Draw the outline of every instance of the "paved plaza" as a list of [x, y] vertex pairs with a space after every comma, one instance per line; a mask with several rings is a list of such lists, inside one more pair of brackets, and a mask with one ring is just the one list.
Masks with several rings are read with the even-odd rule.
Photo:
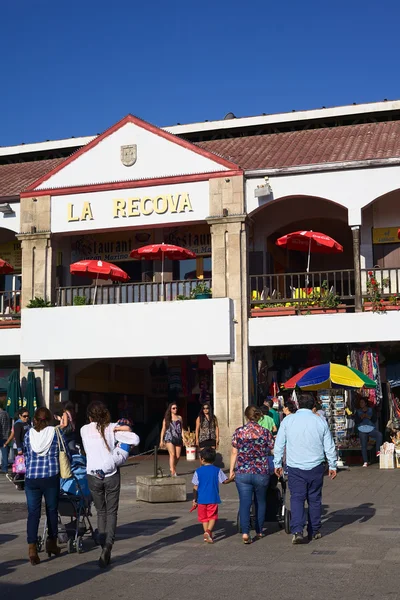
[[99, 551], [88, 538], [84, 554], [67, 554], [65, 548], [60, 558], [49, 559], [42, 553], [42, 564], [33, 568], [27, 561], [24, 494], [17, 491], [2, 477], [0, 486], [0, 598], [34, 600], [43, 598], [87, 600], [97, 598], [148, 600], [205, 600], [214, 596], [220, 600], [242, 598], [249, 600], [261, 597], [283, 599], [388, 599], [399, 598], [400, 532], [400, 514], [398, 508], [400, 488], [400, 470], [382, 471], [375, 466], [368, 469], [357, 467], [341, 472], [335, 481], [326, 480], [324, 491], [324, 510], [323, 539], [300, 546], [291, 547], [291, 537], [271, 523], [268, 528], [269, 536], [245, 547], [236, 531], [236, 519], [238, 504], [235, 485], [221, 486], [222, 503], [215, 545], [204, 544], [200, 525], [196, 521], [196, 513], [188, 513], [191, 506], [191, 463], [182, 460], [179, 471], [187, 478], [188, 501], [184, 503], [153, 505], [135, 502], [135, 482], [137, 474], [152, 474], [152, 464], [149, 460], [132, 459], [124, 468], [118, 531], [110, 568], [103, 572], [97, 565]]

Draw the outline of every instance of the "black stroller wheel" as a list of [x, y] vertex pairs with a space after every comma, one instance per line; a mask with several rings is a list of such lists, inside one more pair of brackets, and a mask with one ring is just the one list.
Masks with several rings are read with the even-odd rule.
[[42, 552], [43, 550], [43, 540], [41, 536], [38, 536], [36, 546], [37, 544], [37, 550], [38, 552]]
[[289, 534], [290, 534], [291, 515], [291, 513], [290, 509], [285, 508], [284, 519], [284, 528], [286, 533]]

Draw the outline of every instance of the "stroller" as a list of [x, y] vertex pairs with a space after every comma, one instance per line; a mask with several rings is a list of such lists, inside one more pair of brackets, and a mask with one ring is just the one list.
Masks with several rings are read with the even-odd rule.
[[[80, 553], [84, 552], [83, 540], [85, 535], [89, 534], [96, 543], [97, 537], [90, 520], [92, 499], [88, 485], [86, 470], [86, 458], [80, 454], [72, 455], [71, 465], [72, 479], [60, 479], [60, 491], [58, 513], [59, 530], [58, 531], [58, 542], [61, 544], [67, 544], [67, 550], [69, 554], [75, 552]], [[37, 544], [39, 552], [45, 548], [45, 544], [48, 533], [46, 519], [44, 527], [43, 536], [39, 537]], [[64, 524], [62, 518], [65, 517], [70, 519]]]
[[[290, 523], [291, 515], [290, 510], [287, 505], [287, 477], [286, 468], [284, 468], [283, 476], [279, 478], [274, 474], [271, 475], [269, 485], [267, 491], [267, 506], [265, 522], [277, 522], [280, 529], [284, 529], [288, 535], [290, 532]], [[250, 528], [255, 530], [255, 505], [253, 500], [250, 517]], [[238, 510], [237, 521], [237, 532], [241, 533], [240, 519]], [[269, 459], [271, 474], [274, 471], [273, 458], [271, 455]]]

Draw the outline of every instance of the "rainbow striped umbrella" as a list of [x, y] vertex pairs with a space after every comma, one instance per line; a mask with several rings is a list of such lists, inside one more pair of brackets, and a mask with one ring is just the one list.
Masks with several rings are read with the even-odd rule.
[[308, 368], [298, 373], [282, 385], [284, 389], [293, 389], [297, 387], [304, 391], [314, 391], [333, 388], [340, 389], [359, 389], [364, 387], [369, 389], [373, 389], [377, 387], [376, 383], [363, 373], [355, 368], [333, 363], [328, 363]]

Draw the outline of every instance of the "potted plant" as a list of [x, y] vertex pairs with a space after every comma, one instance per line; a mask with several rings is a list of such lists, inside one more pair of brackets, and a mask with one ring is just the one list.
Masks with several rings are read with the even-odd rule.
[[196, 437], [195, 432], [191, 432], [189, 426], [188, 430], [182, 430], [182, 436], [183, 442], [186, 449], [186, 458], [188, 461], [192, 461], [196, 460]]
[[340, 297], [332, 290], [328, 289], [328, 283], [325, 279], [321, 285], [321, 289], [315, 292], [311, 292], [307, 305], [301, 307], [300, 312], [302, 314], [325, 314], [342, 313], [346, 312], [346, 305], [340, 303]]
[[87, 296], [75, 296], [73, 299], [73, 305], [76, 306], [80, 306], [89, 304], [91, 302], [85, 297]]
[[40, 297], [36, 297], [32, 299], [31, 299], [27, 305], [27, 308], [41, 308], [52, 307], [52, 306], [51, 302], [44, 299]]
[[363, 310], [367, 312], [386, 312], [386, 310], [397, 310], [397, 295], [393, 295], [388, 299], [385, 300], [382, 296], [384, 289], [389, 286], [389, 278], [383, 278], [380, 284], [378, 282], [373, 271], [368, 271], [367, 288], [367, 300], [364, 301]]
[[284, 316], [294, 316], [296, 313], [295, 305], [292, 303], [288, 303], [274, 302], [276, 303], [261, 304], [251, 309], [251, 317], [261, 317]]
[[191, 292], [191, 296], [195, 299], [206, 299], [211, 298], [212, 294], [212, 290], [208, 287], [205, 281], [200, 281]]

